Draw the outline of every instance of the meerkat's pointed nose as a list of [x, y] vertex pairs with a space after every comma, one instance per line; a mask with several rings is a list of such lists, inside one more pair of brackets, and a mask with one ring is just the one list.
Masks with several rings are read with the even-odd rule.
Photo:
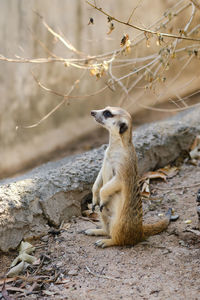
[[91, 111], [91, 114], [93, 117], [96, 116], [96, 112], [95, 111]]

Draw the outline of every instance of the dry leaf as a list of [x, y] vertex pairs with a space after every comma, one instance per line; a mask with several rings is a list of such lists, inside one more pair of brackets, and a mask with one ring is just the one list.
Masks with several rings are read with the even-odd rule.
[[88, 25], [90, 25], [90, 24], [94, 25], [94, 19], [91, 17], [89, 20]]
[[171, 178], [175, 176], [179, 172], [179, 168], [175, 166], [172, 166], [172, 167], [169, 165], [163, 168], [158, 169], [157, 171], [163, 173], [168, 177], [166, 178]]
[[166, 175], [161, 172], [157, 171], [151, 171], [153, 172], [148, 172], [144, 174], [142, 178], [157, 179], [164, 179], [162, 180], [166, 181]]
[[148, 177], [144, 182], [141, 189], [141, 195], [146, 198], [149, 198], [150, 196], [150, 189], [149, 185], [150, 181]]
[[200, 157], [200, 135], [198, 135], [195, 139], [191, 147], [191, 151], [189, 152], [191, 159], [199, 159]]
[[120, 46], [122, 46], [122, 47], [126, 45], [126, 44], [129, 39], [129, 35], [127, 34], [122, 36], [124, 37], [121, 39]]
[[129, 35], [127, 34], [123, 36], [120, 43], [121, 48], [122, 47], [126, 46], [125, 47], [124, 51], [128, 53], [132, 52], [131, 51], [131, 42], [129, 38]]
[[90, 210], [84, 210], [82, 213], [83, 216], [86, 217], [90, 218], [91, 219], [95, 220], [99, 219], [98, 213], [94, 212], [93, 211], [89, 209]]
[[13, 277], [17, 275], [23, 271], [25, 262], [23, 261], [21, 261], [21, 262], [12, 268], [11, 269], [7, 274], [8, 277]]
[[109, 27], [109, 31], [107, 33], [108, 36], [115, 28], [114, 25], [115, 24], [111, 22]]
[[28, 254], [33, 253], [31, 252], [35, 251], [35, 247], [33, 247], [30, 243], [26, 242], [24, 242], [22, 241], [19, 248], [19, 254], [23, 254], [21, 253], [26, 252]]
[[105, 60], [102, 64], [93, 64], [91, 70], [90, 68], [90, 73], [92, 76], [96, 76], [98, 80], [100, 78], [101, 78], [108, 69], [108, 64]]
[[149, 71], [145, 71], [145, 80], [149, 82], [152, 82], [154, 79], [153, 73]]
[[11, 264], [11, 268], [9, 272], [7, 274], [8, 277], [12, 277], [17, 275], [23, 270], [26, 265], [27, 264], [31, 264], [35, 263], [37, 259], [33, 256], [29, 254], [35, 250], [35, 248], [30, 243], [22, 241], [19, 248], [19, 255], [15, 258]]
[[144, 34], [145, 34], [146, 41], [146, 45], [149, 49], [150, 45], [150, 40], [153, 35], [151, 34], [153, 33], [147, 32], [145, 30]]
[[150, 46], [150, 40], [148, 39], [146, 39], [146, 45], [148, 49]]
[[156, 42], [157, 46], [160, 46], [161, 44], [164, 40], [163, 41], [163, 36], [159, 33], [157, 33], [157, 37], [158, 37]]

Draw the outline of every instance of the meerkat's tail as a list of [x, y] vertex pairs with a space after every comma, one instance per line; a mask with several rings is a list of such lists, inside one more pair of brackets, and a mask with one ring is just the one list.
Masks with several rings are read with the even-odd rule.
[[143, 232], [145, 237], [146, 237], [160, 233], [166, 229], [167, 229], [168, 225], [169, 225], [170, 221], [175, 221], [177, 220], [179, 216], [178, 215], [172, 216], [172, 208], [170, 208], [166, 214], [164, 219], [153, 224], [143, 224]]

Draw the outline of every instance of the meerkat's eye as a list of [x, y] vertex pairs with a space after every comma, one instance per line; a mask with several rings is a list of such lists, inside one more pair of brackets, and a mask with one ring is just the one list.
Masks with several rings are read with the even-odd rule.
[[113, 117], [113, 115], [109, 110], [105, 110], [103, 113], [103, 115], [105, 118], [109, 118]]

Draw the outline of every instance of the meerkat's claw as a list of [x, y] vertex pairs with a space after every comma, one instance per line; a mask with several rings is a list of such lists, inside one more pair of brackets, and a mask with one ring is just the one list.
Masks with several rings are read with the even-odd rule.
[[97, 246], [103, 248], [105, 247], [105, 245], [103, 241], [104, 240], [99, 240], [95, 242], [95, 246]]
[[103, 203], [101, 206], [100, 204], [100, 211], [101, 213], [104, 207]]
[[96, 211], [95, 210], [96, 204], [93, 204], [92, 207], [92, 212]]

